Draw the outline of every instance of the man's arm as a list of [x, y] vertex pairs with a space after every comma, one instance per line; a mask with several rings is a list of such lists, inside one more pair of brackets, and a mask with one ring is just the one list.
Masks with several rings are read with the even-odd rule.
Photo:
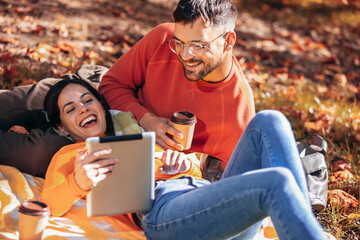
[[167, 149], [171, 148], [181, 151], [183, 147], [167, 135], [173, 135], [179, 138], [182, 138], [181, 134], [173, 127], [168, 119], [159, 117], [144, 107], [138, 98], [138, 93], [146, 82], [147, 67], [151, 58], [161, 45], [166, 44], [166, 39], [173, 31], [173, 25], [169, 24], [162, 24], [155, 28], [150, 32], [141, 40], [132, 47], [129, 52], [120, 57], [104, 76], [99, 87], [99, 91], [106, 99], [112, 109], [116, 109], [122, 111], [130, 111], [135, 117], [141, 126], [147, 131], [154, 131], [156, 134], [156, 141], [162, 148]]

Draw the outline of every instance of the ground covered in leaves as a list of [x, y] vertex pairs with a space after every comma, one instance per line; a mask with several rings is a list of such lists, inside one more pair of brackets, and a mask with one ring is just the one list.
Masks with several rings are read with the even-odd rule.
[[[281, 110], [290, 120], [296, 137], [300, 137], [317, 132], [329, 142], [327, 158], [330, 173], [328, 207], [317, 216], [324, 228], [340, 239], [360, 239], [359, 187], [360, 143], [360, 30], [360, 0], [282, 0], [238, 1], [239, 16], [236, 30], [237, 40], [234, 53], [242, 66], [254, 92], [257, 110], [268, 108]], [[177, 0], [124, 0], [120, 1], [102, 0], [52, 0], [0, 0], [0, 89], [8, 89], [17, 85], [31, 84], [47, 77], [58, 77], [66, 73], [73, 72], [82, 64], [97, 64], [109, 67], [138, 40], [157, 24], [173, 20], [171, 16]]]

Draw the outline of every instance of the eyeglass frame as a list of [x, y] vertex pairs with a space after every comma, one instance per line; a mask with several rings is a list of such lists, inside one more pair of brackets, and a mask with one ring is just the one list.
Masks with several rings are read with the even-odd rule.
[[[201, 44], [193, 41], [186, 44], [185, 44], [181, 41], [178, 39], [174, 38], [174, 37], [167, 41], [168, 44], [171, 51], [176, 54], [180, 54], [186, 47], [189, 49], [189, 45], [194, 43], [199, 45], [200, 47], [201, 45], [201, 54], [194, 54], [191, 50], [190, 53], [191, 55], [196, 56], [201, 56], [203, 53], [204, 49], [209, 47], [209, 45], [222, 37], [228, 33], [230, 32], [228, 31], [226, 31], [211, 41], [207, 43], [204, 45]], [[182, 44], [182, 48], [181, 51], [177, 52], [170, 46], [171, 41], [174, 41], [172, 40], [178, 41]]]

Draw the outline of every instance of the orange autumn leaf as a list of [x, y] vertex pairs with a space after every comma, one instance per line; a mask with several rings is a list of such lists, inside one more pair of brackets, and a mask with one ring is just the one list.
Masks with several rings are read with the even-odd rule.
[[28, 22], [33, 21], [33, 17], [28, 15], [24, 15], [26, 16], [21, 17], [21, 20], [25, 22]]
[[291, 100], [293, 100], [296, 94], [296, 90], [294, 86], [289, 86], [286, 93], [286, 97]]
[[34, 8], [28, 7], [17, 7], [16, 9], [15, 7], [15, 12], [18, 13], [28, 13], [34, 10], [32, 9]]
[[43, 30], [41, 25], [38, 24], [32, 28], [33, 33], [36, 34], [40, 34]]
[[61, 51], [68, 52], [72, 52], [73, 50], [76, 46], [70, 42], [66, 41], [62, 41], [64, 42], [59, 42], [57, 45], [57, 46]]
[[0, 36], [0, 43], [4, 43], [17, 44], [20, 42], [15, 39], [4, 36]]
[[39, 61], [40, 57], [40, 54], [38, 52], [34, 52], [32, 53], [32, 57], [35, 61]]
[[323, 125], [323, 121], [319, 121], [313, 122], [306, 121], [304, 124], [305, 129], [309, 132], [313, 132], [315, 129], [315, 131], [319, 131], [321, 130]]
[[339, 189], [335, 189], [329, 191], [328, 195], [334, 207], [342, 208], [346, 211], [350, 210], [351, 206], [352, 208], [356, 208], [358, 205], [358, 201], [356, 198], [344, 191]]
[[331, 168], [333, 172], [335, 172], [341, 170], [351, 170], [351, 164], [343, 160], [336, 160], [331, 163]]
[[69, 62], [65, 60], [61, 60], [60, 63], [63, 67], [69, 67], [70, 66], [70, 62]]
[[4, 27], [3, 29], [2, 27], [2, 32], [3, 32], [9, 35], [17, 32], [18, 31], [14, 28], [8, 27]]
[[90, 51], [86, 53], [86, 56], [90, 59], [95, 59], [99, 57], [99, 54], [98, 53], [93, 51]]
[[84, 56], [84, 52], [80, 49], [77, 48], [73, 49], [74, 51], [73, 50], [75, 57], [80, 58], [82, 58]]
[[299, 51], [303, 51], [303, 49], [300, 45], [299, 43], [294, 43], [292, 47], [292, 49]]
[[338, 171], [333, 174], [333, 175], [335, 178], [335, 179], [340, 181], [349, 180], [354, 178], [354, 175], [350, 172], [347, 170], [341, 170], [343, 171]]

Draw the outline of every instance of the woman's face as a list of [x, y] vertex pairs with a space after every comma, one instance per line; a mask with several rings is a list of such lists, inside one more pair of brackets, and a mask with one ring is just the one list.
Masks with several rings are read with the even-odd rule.
[[84, 140], [88, 137], [99, 136], [104, 136], [106, 131], [106, 124], [105, 111], [100, 102], [84, 86], [77, 84], [68, 84], [61, 92], [58, 99], [58, 105], [60, 112], [60, 119], [61, 123], [58, 127], [64, 134], [68, 134], [75, 140]]

